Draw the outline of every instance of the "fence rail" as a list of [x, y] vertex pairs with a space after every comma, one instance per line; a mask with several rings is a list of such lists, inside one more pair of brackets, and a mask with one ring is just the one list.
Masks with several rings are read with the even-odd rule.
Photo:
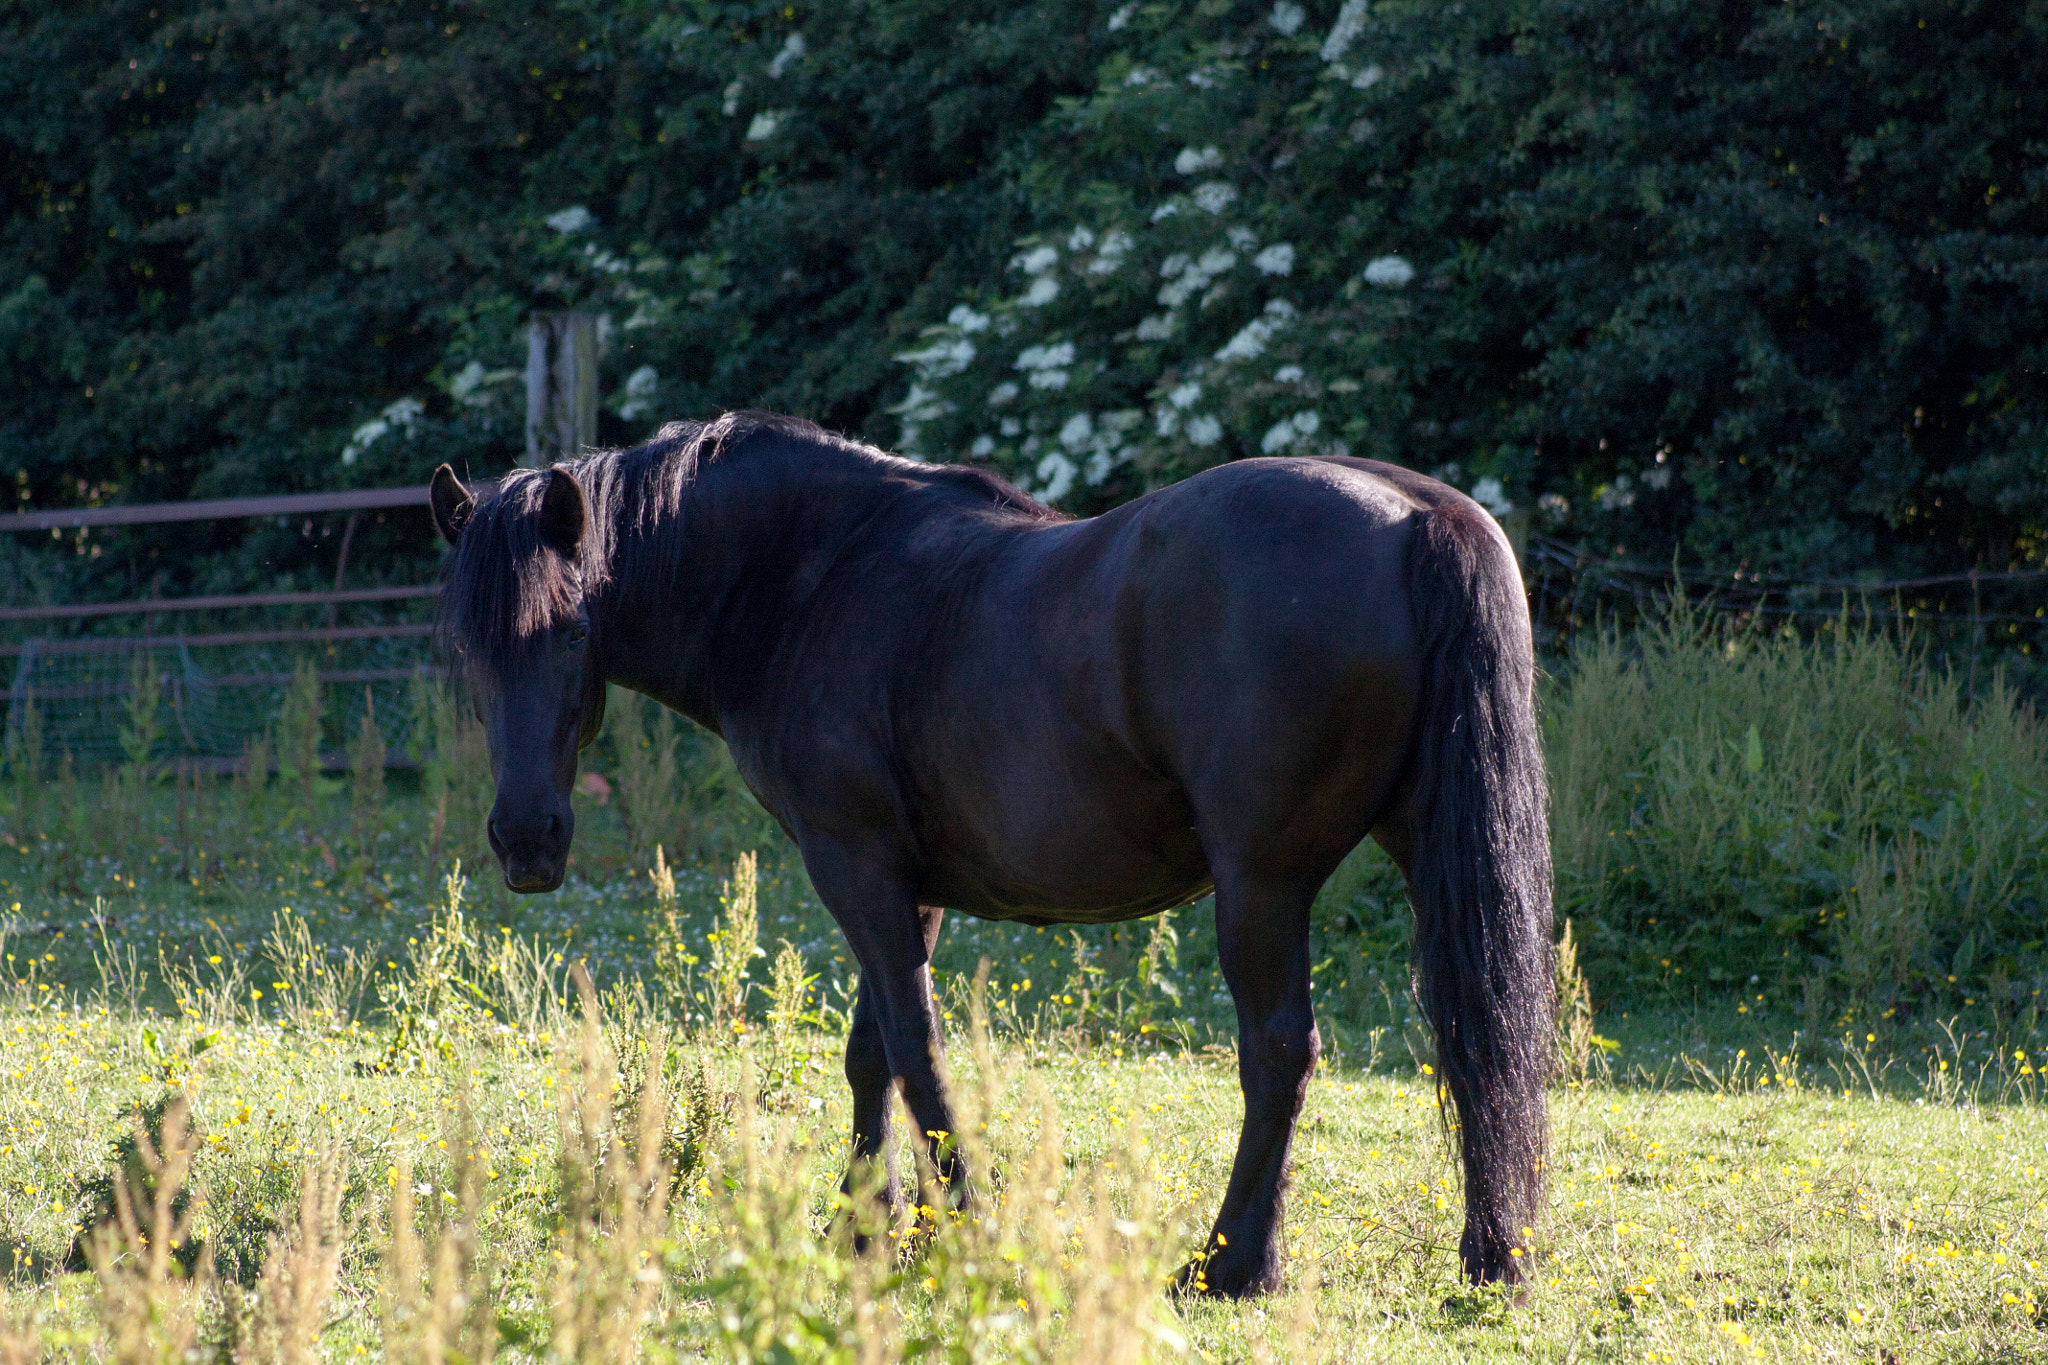
[[1564, 653], [1581, 630], [1656, 621], [1677, 604], [1744, 629], [1825, 628], [1836, 622], [1910, 637], [1924, 659], [1955, 671], [1970, 698], [1977, 697], [1979, 679], [2000, 678], [2035, 706], [2048, 709], [2048, 603], [2048, 570], [1979, 571], [1882, 580], [1814, 578], [1744, 571], [1716, 571], [1604, 557], [1542, 535], [1531, 535], [1524, 548], [1523, 565], [1537, 642], [1546, 653]]
[[1894, 580], [1806, 579], [1765, 572], [1721, 571], [1644, 563], [1585, 554], [1569, 544], [1538, 534], [1530, 535], [1528, 549], [1532, 555], [1575, 572], [1592, 571], [1672, 583], [1724, 585], [1724, 590], [1753, 594], [1802, 591], [1869, 595], [1924, 590], [1942, 587], [1992, 587], [2002, 584], [2036, 583], [2048, 579], [2048, 570], [1973, 571]]
[[169, 612], [291, 606], [330, 605], [411, 600], [437, 595], [439, 588], [431, 584], [331, 591], [285, 592], [200, 596], [180, 598], [0, 609], [0, 622], [91, 618], [121, 615], [142, 615]]
[[[2048, 583], [2048, 569], [1947, 574], [1895, 580], [1799, 579], [1786, 575], [1689, 569], [1594, 556], [1543, 535], [1531, 535], [1524, 554], [1525, 574], [1540, 613], [1543, 605], [1572, 606], [1619, 598], [1637, 604], [1679, 594], [1720, 612], [1828, 620], [1847, 613], [1854, 618], [1973, 628], [1991, 624], [2048, 626], [2048, 606], [2028, 613], [1984, 607], [1984, 593], [2004, 595], [2009, 606], [2012, 591]], [[1946, 609], [1967, 589], [1966, 610]]]
[[[401, 686], [422, 673], [438, 677], [449, 672], [400, 641], [423, 641], [435, 628], [416, 619], [343, 626], [336, 620], [341, 607], [422, 601], [439, 593], [435, 584], [342, 589], [349, 544], [364, 512], [427, 505], [428, 488], [415, 487], [0, 513], [0, 531], [52, 533], [75, 529], [333, 513], [348, 515], [332, 590], [240, 593], [0, 608], [0, 624], [23, 634], [63, 623], [111, 621], [143, 633], [20, 638], [0, 645], [0, 660], [10, 661], [11, 685], [6, 690], [6, 725], [10, 745], [28, 723], [32, 706], [47, 745], [85, 761], [119, 761], [114, 742], [128, 718], [143, 657], [162, 650], [167, 668], [155, 675], [169, 709], [175, 762], [199, 772], [231, 772], [249, 732], [262, 729], [277, 697], [262, 697], [263, 688], [279, 694], [292, 683], [289, 651], [280, 656], [262, 646], [315, 646], [328, 667], [314, 672], [320, 683], [362, 688], [361, 709], [373, 707], [372, 691], [399, 702], [398, 725], [405, 728]], [[166, 633], [171, 613], [325, 608], [327, 625]], [[194, 649], [228, 649], [211, 675], [192, 660]], [[409, 766], [402, 741], [387, 751], [387, 766]], [[356, 702], [342, 699], [343, 731], [348, 733]], [[342, 756], [322, 754], [325, 766], [346, 766]], [[354, 642], [338, 659], [332, 645]]]
[[0, 513], [0, 531], [63, 530], [90, 527], [168, 523], [278, 515], [286, 516], [339, 511], [359, 511], [428, 505], [428, 485], [413, 487], [140, 504]]
[[422, 622], [364, 626], [229, 632], [188, 635], [115, 636], [71, 639], [40, 639], [0, 646], [0, 657], [17, 657], [31, 650], [39, 655], [113, 653], [148, 648], [193, 648], [288, 643], [321, 643], [352, 640], [428, 637], [434, 632], [434, 625]]
[[[386, 668], [319, 670], [312, 675], [323, 684], [347, 683], [408, 682], [421, 673], [431, 677], [447, 677], [451, 670], [444, 666], [424, 664], [409, 668]], [[78, 700], [99, 697], [126, 697], [132, 690], [128, 679], [34, 690], [33, 699], [38, 703]], [[205, 682], [208, 687], [286, 687], [296, 679], [289, 673], [245, 673], [206, 676]], [[184, 686], [182, 678], [170, 677], [160, 683], [167, 691], [176, 692]]]

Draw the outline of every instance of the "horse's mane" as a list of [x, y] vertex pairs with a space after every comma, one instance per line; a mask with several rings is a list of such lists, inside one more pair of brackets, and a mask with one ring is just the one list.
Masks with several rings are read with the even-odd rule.
[[563, 464], [585, 492], [587, 516], [580, 554], [572, 561], [542, 541], [539, 516], [549, 470], [517, 469], [504, 476], [494, 492], [480, 496], [444, 569], [436, 633], [441, 647], [487, 667], [509, 662], [532, 637], [573, 615], [581, 601], [631, 583], [667, 583], [678, 568], [678, 514], [686, 491], [701, 468], [742, 458], [776, 438], [818, 455], [849, 454], [874, 464], [877, 472], [909, 476], [954, 503], [982, 507], [1000, 516], [1033, 523], [1065, 519], [990, 471], [961, 466], [920, 464], [834, 434], [803, 418], [740, 410], [707, 422], [679, 421], [664, 425], [653, 439], [638, 446], [600, 451]]

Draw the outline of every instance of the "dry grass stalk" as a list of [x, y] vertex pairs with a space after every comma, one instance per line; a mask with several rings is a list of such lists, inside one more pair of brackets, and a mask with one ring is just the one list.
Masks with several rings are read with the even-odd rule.
[[440, 1225], [430, 1268], [418, 1230], [413, 1175], [409, 1155], [401, 1149], [395, 1160], [383, 1297], [382, 1336], [386, 1361], [408, 1365], [490, 1365], [498, 1342], [489, 1271], [477, 1230], [485, 1175], [466, 1090], [459, 1092], [454, 1171], [454, 1216]]
[[198, 1345], [201, 1315], [211, 1280], [211, 1259], [201, 1256], [189, 1276], [176, 1254], [188, 1241], [200, 1201], [179, 1201], [201, 1143], [190, 1119], [189, 1095], [181, 1092], [163, 1112], [161, 1144], [152, 1142], [139, 1110], [132, 1117], [136, 1157], [147, 1179], [131, 1189], [131, 1172], [118, 1166], [113, 1173], [114, 1216], [87, 1239], [88, 1256], [100, 1283], [98, 1314], [106, 1342], [106, 1358], [116, 1365], [181, 1365]]
[[1594, 1017], [1589, 984], [1579, 965], [1572, 921], [1567, 918], [1554, 954], [1554, 1007], [1555, 1047], [1553, 1073], [1556, 1078], [1572, 1084], [1583, 1085], [1588, 1077], [1594, 1049]]
[[565, 1065], [560, 1107], [560, 1224], [555, 1251], [553, 1354], [558, 1361], [626, 1365], [642, 1356], [642, 1338], [662, 1283], [658, 1248], [668, 1229], [669, 1172], [663, 1157], [670, 1101], [663, 1072], [667, 1037], [658, 1029], [645, 1040], [645, 1071], [631, 1115], [632, 1133], [622, 1133], [614, 1119], [615, 1064], [603, 1040], [595, 989], [580, 963], [571, 976], [584, 1005], [574, 1076]]
[[32, 1316], [17, 1315], [4, 1289], [0, 1289], [0, 1365], [35, 1365], [41, 1353], [41, 1332]]
[[339, 1214], [346, 1178], [348, 1159], [340, 1146], [329, 1146], [317, 1164], [302, 1171], [297, 1227], [272, 1238], [257, 1286], [254, 1315], [234, 1354], [238, 1365], [314, 1365], [319, 1358], [317, 1346], [337, 1284], [346, 1232]]
[[[1009, 1180], [977, 1195], [961, 1215], [932, 1214], [939, 1221], [925, 1259], [961, 1319], [1021, 1305], [1013, 1352], [1016, 1358], [1081, 1365], [1126, 1365], [1183, 1350], [1186, 1344], [1161, 1293], [1170, 1250], [1141, 1138], [1127, 1125], [1128, 1145], [1078, 1180], [1066, 1162], [1056, 1100], [1044, 1088], [1033, 1086], [1041, 1115], [1038, 1141], [1028, 1153], [1007, 1163]], [[957, 1086], [961, 1153], [974, 1173], [992, 1172], [997, 1165], [983, 1138], [988, 1117], [1003, 1111], [1011, 1080], [990, 1036], [986, 1001], [988, 962], [982, 961], [967, 1002], [974, 1082]], [[928, 1164], [921, 1162], [927, 1211], [946, 1207]]]
[[1128, 1217], [1115, 1211], [1108, 1174], [1098, 1169], [1089, 1179], [1084, 1207], [1076, 1214], [1074, 1235], [1080, 1239], [1080, 1250], [1072, 1257], [1065, 1292], [1070, 1307], [1055, 1359], [1075, 1365], [1135, 1365], [1150, 1358], [1158, 1345], [1185, 1346], [1184, 1339], [1161, 1312], [1160, 1245], [1151, 1182], [1134, 1180]]
[[[713, 1161], [722, 1178], [707, 1182], [721, 1187], [714, 1216], [724, 1235], [700, 1271], [700, 1283], [713, 1297], [709, 1319], [690, 1325], [708, 1336], [704, 1356], [736, 1360], [801, 1359], [832, 1365], [878, 1365], [905, 1359], [897, 1290], [908, 1271], [898, 1271], [903, 1250], [893, 1235], [873, 1235], [863, 1252], [852, 1253], [850, 1229], [821, 1240], [814, 1225], [811, 1187], [795, 1124], [787, 1119], [765, 1127], [751, 1058], [742, 1052], [733, 1144], [721, 1148]], [[870, 1166], [852, 1194], [852, 1211], [878, 1234], [880, 1170]]]
[[1291, 1307], [1284, 1320], [1278, 1312], [1249, 1314], [1250, 1342], [1248, 1365], [1291, 1365], [1299, 1360], [1330, 1360], [1316, 1311], [1320, 1303], [1323, 1279], [1320, 1263], [1310, 1262], [1302, 1267]]

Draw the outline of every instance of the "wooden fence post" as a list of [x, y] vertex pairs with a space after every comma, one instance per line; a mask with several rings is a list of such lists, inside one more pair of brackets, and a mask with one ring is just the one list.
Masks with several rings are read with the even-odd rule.
[[530, 467], [543, 467], [575, 456], [596, 444], [598, 393], [596, 325], [594, 315], [586, 312], [551, 312], [532, 315], [526, 373], [527, 409], [525, 428], [526, 462]]

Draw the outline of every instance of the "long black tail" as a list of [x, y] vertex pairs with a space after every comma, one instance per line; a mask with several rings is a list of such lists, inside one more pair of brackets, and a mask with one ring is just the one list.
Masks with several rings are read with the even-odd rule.
[[1545, 1097], [1552, 1045], [1552, 888], [1546, 782], [1533, 705], [1534, 655], [1526, 602], [1511, 551], [1484, 511], [1461, 501], [1423, 514], [1410, 550], [1410, 602], [1423, 644], [1423, 716], [1417, 763], [1418, 817], [1410, 887], [1417, 923], [1413, 962], [1419, 996], [1436, 1034], [1442, 1080], [1457, 1105], [1468, 1222], [1460, 1250], [1465, 1271], [1475, 1281], [1522, 1278], [1543, 1186], [1549, 1133]]

